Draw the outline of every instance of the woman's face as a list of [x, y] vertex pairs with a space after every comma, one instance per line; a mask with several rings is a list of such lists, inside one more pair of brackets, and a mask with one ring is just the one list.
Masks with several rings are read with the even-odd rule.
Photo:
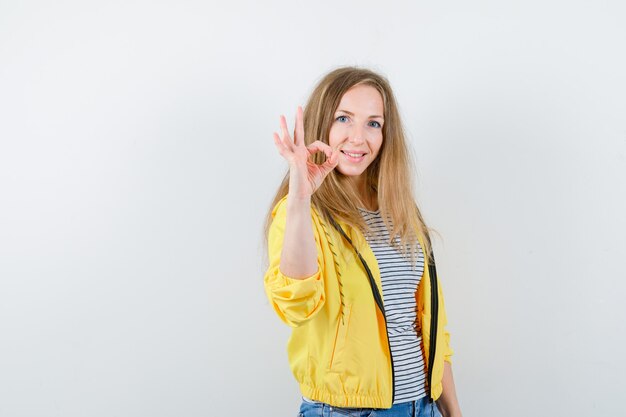
[[384, 113], [383, 99], [377, 89], [368, 85], [358, 85], [349, 89], [342, 97], [334, 116], [329, 135], [329, 145], [334, 148], [339, 145], [340, 152], [339, 161], [337, 168], [343, 175], [357, 177], [364, 173], [367, 167], [376, 159], [382, 144], [383, 138], [382, 127], [384, 123], [383, 117]]

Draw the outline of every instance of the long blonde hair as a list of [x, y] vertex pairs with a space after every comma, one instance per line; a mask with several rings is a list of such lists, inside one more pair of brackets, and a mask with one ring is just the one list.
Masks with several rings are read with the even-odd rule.
[[[329, 144], [329, 132], [334, 119], [334, 114], [343, 95], [351, 88], [357, 85], [367, 85], [376, 88], [382, 96], [384, 108], [383, 140], [378, 156], [366, 170], [366, 188], [372, 193], [377, 193], [380, 212], [390, 234], [389, 244], [398, 248], [405, 257], [409, 254], [411, 264], [415, 267], [417, 251], [417, 236], [422, 237], [425, 260], [431, 259], [431, 248], [428, 230], [413, 195], [413, 168], [411, 159], [395, 98], [386, 78], [370, 70], [356, 67], [342, 67], [332, 71], [322, 78], [312, 92], [304, 109], [304, 141], [307, 146], [316, 140]], [[334, 169], [327, 176], [312, 196], [311, 203], [327, 221], [330, 215], [360, 229], [367, 234], [371, 232], [358, 210], [359, 207], [366, 207], [361, 196], [355, 189], [349, 177]], [[280, 185], [267, 214], [264, 230], [266, 244], [274, 206], [289, 192], [289, 172], [287, 171]], [[313, 162], [320, 164], [327, 158], [321, 151], [312, 156]], [[400, 238], [399, 249], [395, 239], [396, 235]]]

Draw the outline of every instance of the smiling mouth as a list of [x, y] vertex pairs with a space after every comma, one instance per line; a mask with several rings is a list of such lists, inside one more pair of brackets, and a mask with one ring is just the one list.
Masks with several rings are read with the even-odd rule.
[[350, 153], [342, 150], [341, 152], [353, 158], [359, 158], [364, 156], [366, 154], [364, 153]]

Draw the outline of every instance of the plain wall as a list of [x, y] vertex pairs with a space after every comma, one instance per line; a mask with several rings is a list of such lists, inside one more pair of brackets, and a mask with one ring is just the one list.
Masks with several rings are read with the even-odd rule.
[[24, 2], [0, 1], [0, 416], [296, 416], [301, 396], [287, 363], [286, 344], [290, 329], [273, 313], [263, 290], [264, 257], [261, 228], [272, 198], [287, 167], [272, 143], [280, 114], [286, 114], [292, 127], [295, 111], [324, 73], [340, 65], [363, 65], [387, 75], [396, 93], [417, 166], [416, 195], [428, 224], [440, 232], [435, 245], [455, 353], [453, 371], [464, 416], [623, 415], [625, 322], [626, 182], [626, 7], [623, 1], [432, 1], [204, 2], [200, 1]]

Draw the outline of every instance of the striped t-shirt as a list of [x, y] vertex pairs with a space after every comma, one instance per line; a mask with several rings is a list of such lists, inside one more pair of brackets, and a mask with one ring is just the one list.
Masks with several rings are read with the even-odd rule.
[[[387, 325], [388, 335], [394, 367], [395, 389], [394, 404], [420, 399], [426, 395], [426, 377], [421, 336], [416, 329], [417, 320], [415, 294], [424, 270], [424, 255], [421, 247], [418, 243], [419, 252], [415, 269], [411, 268], [410, 260], [402, 256], [400, 252], [388, 244], [389, 234], [379, 210], [374, 212], [360, 209], [361, 214], [371, 230], [371, 235], [367, 235], [366, 239], [376, 258], [380, 272], [383, 290], [383, 296]], [[308, 398], [303, 396], [303, 400], [311, 402], [318, 402]], [[400, 243], [397, 236], [395, 241]]]
[[[426, 377], [421, 336], [417, 331], [417, 319], [415, 295], [424, 270], [424, 255], [420, 245], [415, 269], [410, 265], [410, 260], [406, 258], [395, 248], [389, 245], [389, 232], [384, 223], [379, 210], [374, 212], [360, 209], [364, 219], [370, 228], [372, 236], [367, 235], [366, 239], [376, 258], [380, 272], [388, 334], [394, 366], [395, 388], [394, 404], [416, 400], [426, 396]], [[395, 237], [396, 243], [400, 242], [399, 237]]]

